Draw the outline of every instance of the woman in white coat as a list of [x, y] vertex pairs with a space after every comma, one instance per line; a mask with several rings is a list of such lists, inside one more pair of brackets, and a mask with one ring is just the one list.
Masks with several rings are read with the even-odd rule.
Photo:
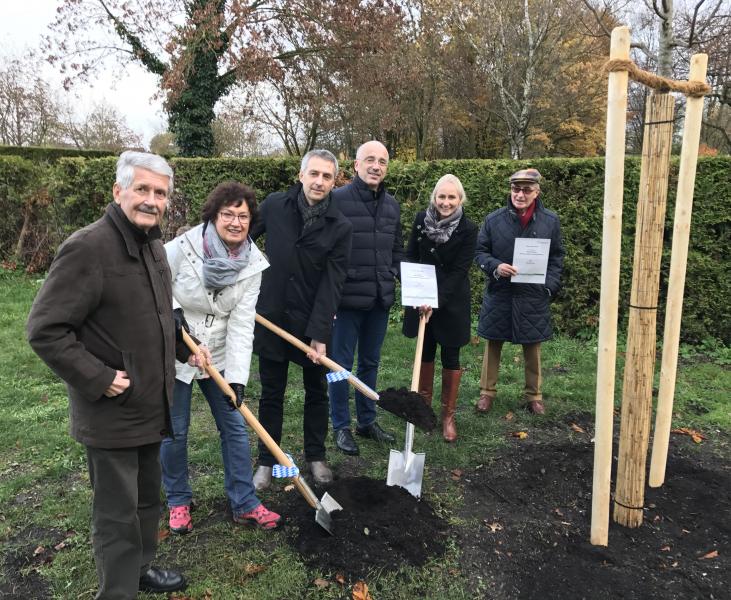
[[243, 417], [233, 405], [240, 406], [248, 380], [252, 350], [255, 310], [263, 271], [269, 263], [248, 236], [249, 229], [256, 216], [256, 202], [254, 190], [235, 181], [219, 184], [210, 194], [202, 209], [202, 223], [169, 242], [165, 246], [172, 274], [175, 307], [182, 307], [192, 335], [208, 346], [214, 366], [223, 373], [236, 394], [236, 398], [226, 397], [213, 380], [205, 376], [194, 367], [178, 364], [171, 412], [173, 435], [163, 440], [161, 451], [162, 477], [170, 512], [169, 523], [171, 532], [182, 534], [192, 531], [190, 511], [192, 495], [188, 471], [187, 438], [190, 421], [192, 384], [195, 378], [208, 403], [220, 434], [225, 488], [235, 523], [254, 525], [264, 529], [275, 529], [282, 518], [265, 508], [256, 496], [252, 480], [252, 464], [246, 427]]

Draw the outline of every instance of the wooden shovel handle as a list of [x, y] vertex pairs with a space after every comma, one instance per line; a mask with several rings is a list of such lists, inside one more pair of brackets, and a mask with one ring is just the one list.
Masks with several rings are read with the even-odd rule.
[[[242, 402], [238, 409], [245, 419], [268, 449], [280, 464], [289, 467], [295, 466], [273, 439], [246, 405]], [[236, 398], [236, 394], [220, 373], [213, 365], [206, 363], [205, 369], [210, 376], [224, 393], [231, 398]], [[315, 495], [303, 479], [299, 475], [292, 478], [298, 489], [313, 508], [317, 508], [319, 503]], [[200, 353], [200, 349], [184, 329], [182, 331], [184, 341], [190, 350], [196, 355]]]
[[417, 338], [414, 363], [412, 372], [411, 391], [418, 392], [422, 354], [423, 350], [423, 342], [425, 334], [426, 317], [424, 313], [420, 314]]
[[[255, 321], [304, 352], [306, 354], [310, 352], [312, 348], [290, 333], [278, 326], [259, 314], [256, 314]], [[348, 376], [348, 382], [367, 397], [375, 401], [379, 400], [379, 395], [373, 390], [357, 378], [352, 375]], [[332, 372], [338, 372], [344, 370], [341, 366], [326, 356], [320, 357], [320, 363]]]

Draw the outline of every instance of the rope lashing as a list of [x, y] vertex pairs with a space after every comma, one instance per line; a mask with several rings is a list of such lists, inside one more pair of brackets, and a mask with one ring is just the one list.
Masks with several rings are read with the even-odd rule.
[[627, 71], [630, 78], [647, 86], [661, 93], [666, 93], [671, 91], [680, 92], [690, 97], [703, 97], [711, 92], [711, 86], [704, 82], [694, 81], [674, 80], [642, 70], [632, 60], [617, 59], [607, 61], [604, 66], [604, 70], [608, 72]]

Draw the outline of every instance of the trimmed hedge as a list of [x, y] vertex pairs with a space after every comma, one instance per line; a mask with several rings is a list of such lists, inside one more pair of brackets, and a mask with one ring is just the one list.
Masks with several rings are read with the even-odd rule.
[[75, 157], [98, 158], [117, 154], [113, 151], [101, 150], [88, 150], [72, 148], [39, 147], [29, 146], [10, 146], [0, 145], [0, 156], [15, 156], [36, 162], [55, 162], [61, 158], [66, 157]]
[[[564, 333], [589, 337], [597, 332], [599, 310], [604, 162], [602, 158], [586, 159], [541, 159], [529, 161], [491, 160], [452, 160], [404, 163], [392, 161], [386, 184], [401, 204], [404, 235], [408, 234], [415, 213], [426, 206], [433, 184], [444, 174], [450, 172], [461, 178], [467, 194], [466, 213], [480, 224], [487, 213], [501, 206], [507, 198], [509, 175], [517, 169], [533, 165], [544, 175], [543, 196], [545, 204], [560, 215], [567, 253], [563, 281], [565, 287], [553, 305], [556, 329]], [[722, 203], [731, 198], [731, 156], [699, 159], [696, 182], [682, 331], [683, 340], [693, 342], [712, 337], [731, 344], [731, 280], [727, 260], [731, 253], [731, 218]], [[255, 188], [260, 201], [268, 193], [285, 189], [296, 180], [299, 164], [297, 159], [175, 159], [170, 161], [175, 171], [176, 191], [169, 210], [168, 237], [184, 222], [196, 223], [205, 196], [217, 183], [229, 179], [244, 181]], [[47, 215], [65, 235], [99, 217], [110, 198], [116, 157], [98, 159], [62, 158], [55, 165], [44, 168], [52, 205]], [[640, 166], [639, 159], [628, 159], [625, 168], [625, 183], [620, 304], [620, 331], [625, 330], [632, 273], [632, 258]], [[662, 335], [677, 182], [678, 160], [672, 161], [665, 229], [665, 246], [661, 270], [661, 289], [658, 331]], [[478, 310], [485, 278], [475, 268], [472, 273], [474, 316]], [[14, 168], [0, 156], [0, 173]], [[2, 223], [17, 222], [17, 215], [6, 215]], [[0, 198], [2, 210], [12, 207]], [[344, 170], [352, 169], [351, 163], [344, 163]]]

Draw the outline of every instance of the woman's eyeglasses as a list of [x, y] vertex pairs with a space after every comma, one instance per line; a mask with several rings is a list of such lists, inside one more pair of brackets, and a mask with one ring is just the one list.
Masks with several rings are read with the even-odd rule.
[[223, 223], [231, 223], [234, 219], [238, 219], [239, 223], [243, 224], [248, 223], [250, 219], [250, 215], [246, 214], [238, 214], [238, 215], [228, 211], [221, 211], [218, 216]]

